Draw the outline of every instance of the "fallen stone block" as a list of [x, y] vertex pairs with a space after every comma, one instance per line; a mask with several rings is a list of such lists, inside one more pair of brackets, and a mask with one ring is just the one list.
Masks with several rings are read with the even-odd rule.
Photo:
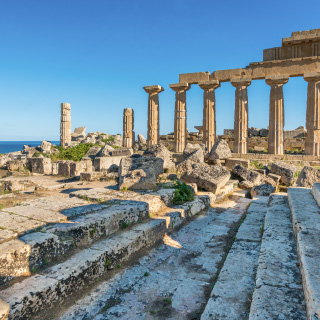
[[181, 178], [182, 181], [190, 183], [196, 183], [198, 187], [202, 188], [208, 191], [215, 193], [219, 191], [222, 187], [226, 185], [230, 178], [230, 172], [224, 168], [218, 165], [214, 166], [210, 166], [206, 164], [196, 163], [191, 164], [191, 170], [188, 170]]
[[300, 187], [312, 188], [313, 184], [319, 182], [320, 182], [320, 170], [310, 166], [305, 166], [302, 170], [299, 176], [297, 181], [297, 185]]
[[216, 142], [212, 148], [209, 155], [209, 160], [213, 160], [217, 159], [224, 160], [232, 157], [231, 151], [227, 142], [226, 141], [226, 140], [221, 139]]
[[262, 185], [255, 186], [250, 190], [250, 194], [252, 198], [255, 196], [269, 196], [276, 191], [276, 188], [273, 186], [269, 184], [260, 184]]
[[144, 151], [143, 156], [148, 157], [154, 157], [163, 159], [164, 162], [163, 167], [164, 170], [174, 170], [175, 165], [174, 164], [171, 158], [171, 154], [169, 150], [164, 146], [161, 144], [156, 144], [158, 145], [153, 145], [149, 147]]
[[109, 157], [96, 157], [94, 160], [94, 167], [95, 171], [107, 171], [114, 170], [115, 166], [119, 167], [120, 165], [121, 160], [125, 158], [125, 156], [111, 156], [113, 157], [107, 156]]
[[148, 157], [133, 157], [129, 158], [122, 158], [119, 168], [119, 189], [127, 188], [133, 190], [144, 190], [153, 189], [156, 187], [157, 177], [163, 173], [163, 166], [164, 160], [160, 158]]
[[225, 160], [225, 165], [228, 169], [232, 170], [236, 165], [240, 165], [246, 168], [249, 168], [250, 164], [250, 160], [242, 159], [230, 158]]
[[249, 181], [253, 185], [259, 185], [261, 182], [261, 176], [259, 173], [244, 167], [240, 165], [236, 165], [232, 170], [232, 172], [243, 180]]
[[282, 162], [274, 162], [276, 163], [272, 163], [271, 166], [270, 172], [281, 176], [280, 182], [288, 186], [292, 185], [292, 184], [294, 181], [294, 176], [296, 171], [296, 167]]

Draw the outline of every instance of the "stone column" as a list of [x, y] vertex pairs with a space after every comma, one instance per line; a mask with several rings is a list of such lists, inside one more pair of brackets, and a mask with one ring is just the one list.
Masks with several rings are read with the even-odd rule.
[[149, 94], [148, 101], [148, 123], [147, 142], [147, 146], [158, 144], [160, 140], [159, 139], [159, 100], [158, 94], [163, 91], [164, 91], [164, 88], [158, 85], [153, 85], [155, 86], [147, 86], [142, 88]]
[[268, 148], [268, 154], [276, 154], [280, 155], [284, 154], [284, 135], [283, 131], [284, 127], [284, 108], [283, 89], [283, 85], [288, 82], [290, 76], [286, 75], [276, 75], [272, 76], [266, 77], [266, 83], [271, 86], [270, 95], [270, 102], [269, 125]]
[[307, 109], [306, 118], [306, 123], [307, 135], [305, 143], [305, 154], [307, 155], [320, 156], [320, 72], [314, 72], [310, 73], [305, 73], [304, 78], [308, 83]]
[[134, 110], [130, 108], [126, 108], [124, 109], [123, 118], [123, 147], [127, 148], [131, 148], [133, 146], [135, 139], [135, 134], [133, 130], [134, 128]]
[[187, 131], [187, 127], [186, 120], [187, 116], [186, 111], [186, 91], [190, 89], [190, 85], [187, 83], [180, 83], [176, 84], [172, 84], [168, 86], [176, 92], [175, 99], [175, 108], [174, 131], [174, 152], [183, 152], [186, 145]]
[[215, 105], [215, 89], [220, 86], [219, 80], [210, 80], [208, 81], [202, 81], [198, 83], [199, 87], [204, 90], [203, 97], [203, 101], [204, 105], [203, 110], [203, 143], [205, 144], [207, 151], [211, 152], [211, 149], [215, 142], [216, 134], [216, 128]]
[[68, 103], [61, 103], [61, 114], [60, 133], [60, 144], [64, 149], [66, 146], [70, 146], [71, 142], [71, 105]]
[[231, 79], [231, 84], [236, 88], [235, 97], [235, 107], [234, 130], [234, 143], [233, 152], [235, 153], [246, 154], [248, 150], [247, 142], [248, 134], [248, 101], [247, 88], [251, 83], [252, 79], [248, 78], [238, 78], [236, 79]]

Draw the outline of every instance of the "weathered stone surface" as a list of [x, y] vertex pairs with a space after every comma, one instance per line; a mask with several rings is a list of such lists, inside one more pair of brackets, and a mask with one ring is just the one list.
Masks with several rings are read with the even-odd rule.
[[304, 289], [306, 303], [309, 319], [317, 319], [320, 315], [320, 271], [319, 267], [320, 251], [320, 222], [319, 207], [313, 198], [310, 189], [300, 188], [288, 188], [288, 197], [290, 206], [294, 232], [297, 240], [297, 249], [300, 263], [300, 267]]
[[17, 171], [23, 169], [24, 166], [26, 162], [25, 160], [10, 160], [6, 162], [6, 163], [7, 170], [13, 171]]
[[241, 181], [240, 181], [238, 185], [240, 187], [238, 188], [245, 189], [249, 189], [253, 187], [255, 185], [252, 182], [245, 180]]
[[137, 142], [141, 145], [146, 145], [147, 143], [147, 142], [143, 135], [142, 134], [138, 134]]
[[271, 164], [271, 170], [270, 168], [271, 173], [273, 173], [281, 176], [281, 178], [280, 182], [281, 182], [286, 185], [289, 186], [294, 182], [294, 176], [296, 171], [296, 167], [282, 162], [276, 162]]
[[233, 169], [232, 172], [238, 176], [243, 180], [249, 181], [250, 182], [254, 185], [259, 185], [261, 182], [261, 175], [257, 172], [251, 170], [240, 165], [236, 165]]
[[3, 320], [7, 320], [8, 318], [10, 307], [8, 304], [0, 299], [0, 319]]
[[61, 103], [61, 113], [60, 132], [60, 146], [65, 147], [70, 145], [71, 143], [71, 105], [68, 103]]
[[274, 174], [273, 173], [269, 173], [268, 176], [268, 178], [270, 178], [277, 184], [275, 185], [279, 184], [281, 177], [280, 175]]
[[29, 158], [27, 163], [29, 168], [31, 172], [35, 173], [46, 174], [51, 174], [52, 172], [52, 168], [51, 159], [49, 158]]
[[190, 183], [196, 183], [198, 187], [200, 187], [208, 191], [215, 193], [219, 191], [229, 180], [230, 176], [230, 172], [224, 168], [220, 166], [210, 166], [205, 164], [199, 163], [193, 163], [191, 166], [191, 170], [188, 170], [181, 178], [181, 180]]
[[86, 127], [84, 126], [82, 127], [78, 127], [74, 129], [74, 133], [76, 134], [85, 136]]
[[171, 158], [171, 154], [169, 150], [164, 146], [162, 144], [158, 144], [156, 145], [152, 145], [147, 148], [144, 152], [143, 155], [147, 157], [154, 157], [163, 159], [164, 163], [163, 168], [166, 170], [171, 170], [174, 168], [174, 164]]
[[89, 157], [93, 159], [100, 153], [101, 149], [101, 147], [96, 145], [94, 146], [92, 146], [88, 151], [85, 156], [85, 157]]
[[128, 148], [132, 148], [133, 145], [135, 140], [134, 124], [134, 110], [131, 108], [125, 108], [123, 114], [123, 147]]
[[236, 165], [240, 165], [246, 168], [249, 168], [250, 166], [250, 160], [242, 159], [230, 158], [225, 160], [225, 165], [228, 169], [232, 170]]
[[183, 156], [186, 158], [196, 151], [202, 148], [203, 150], [203, 145], [199, 144], [195, 144], [187, 143], [187, 144], [183, 152]]
[[187, 158], [178, 164], [176, 166], [176, 171], [179, 173], [185, 173], [189, 170], [192, 170], [192, 164], [195, 163], [203, 163], [204, 161], [204, 153], [202, 148], [199, 148], [188, 156]]
[[303, 292], [298, 264], [298, 258], [292, 228], [290, 217], [290, 211], [286, 196], [277, 194], [270, 196], [268, 210], [265, 221], [261, 248], [260, 252], [258, 269], [256, 279], [256, 288], [254, 292], [250, 312], [249, 320], [280, 319], [303, 320], [307, 319]]
[[260, 245], [259, 242], [236, 241], [233, 245], [229, 253], [215, 285], [211, 293], [209, 300], [201, 317], [201, 320], [217, 319], [231, 319], [244, 320], [248, 319], [248, 311], [246, 307], [246, 303], [254, 287], [255, 283], [254, 275], [256, 271]]
[[119, 168], [119, 188], [121, 189], [125, 188], [134, 190], [136, 189], [145, 190], [152, 189], [156, 187], [156, 181], [159, 174], [163, 173], [163, 168], [164, 160], [160, 158], [148, 157], [139, 157], [137, 158], [126, 158], [122, 159]]
[[114, 150], [110, 152], [110, 156], [114, 157], [123, 156], [121, 157], [126, 156], [130, 156], [134, 153], [133, 152], [132, 148], [120, 148], [118, 149], [114, 149]]
[[304, 167], [300, 173], [300, 174], [297, 181], [297, 185], [300, 187], [312, 188], [313, 184], [319, 182], [320, 182], [320, 170], [316, 168], [309, 166], [304, 166]]
[[101, 149], [101, 150], [99, 154], [97, 155], [100, 157], [106, 157], [111, 155], [111, 152], [115, 151], [113, 150], [115, 149], [111, 146], [107, 144]]
[[276, 191], [276, 188], [269, 184], [263, 184], [255, 186], [250, 190], [250, 193], [251, 197], [258, 196], [268, 196]]
[[49, 142], [45, 140], [43, 140], [41, 144], [41, 152], [47, 153], [51, 153], [52, 144]]
[[120, 166], [120, 161], [126, 157], [120, 156], [109, 156], [107, 157], [96, 157], [94, 160], [94, 167], [96, 171], [109, 171], [115, 168]]
[[222, 139], [220, 140], [219, 140], [215, 143], [210, 152], [209, 159], [209, 160], [213, 160], [218, 159], [222, 160], [226, 159], [231, 158], [231, 151], [227, 142], [225, 142], [227, 141]]

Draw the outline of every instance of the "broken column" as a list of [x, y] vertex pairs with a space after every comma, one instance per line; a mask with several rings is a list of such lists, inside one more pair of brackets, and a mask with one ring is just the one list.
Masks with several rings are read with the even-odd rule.
[[270, 103], [269, 124], [268, 147], [268, 154], [277, 154], [282, 155], [284, 152], [284, 136], [283, 132], [284, 126], [284, 108], [283, 89], [283, 85], [288, 82], [290, 76], [286, 75], [277, 75], [273, 76], [266, 77], [266, 83], [271, 86], [270, 95]]
[[71, 105], [68, 103], [61, 103], [61, 115], [60, 134], [60, 144], [64, 149], [66, 146], [70, 146], [71, 142]]
[[208, 81], [202, 81], [198, 83], [199, 87], [204, 90], [203, 97], [204, 108], [203, 109], [203, 142], [209, 152], [212, 148], [215, 142], [216, 134], [216, 128], [215, 105], [215, 89], [220, 86], [219, 80], [210, 80]]
[[174, 152], [183, 152], [186, 145], [187, 130], [186, 119], [186, 91], [190, 89], [190, 85], [187, 83], [180, 83], [176, 84], [172, 84], [168, 86], [176, 92], [175, 99], [175, 108], [174, 131]]
[[243, 154], [247, 153], [248, 149], [247, 145], [248, 131], [248, 101], [247, 88], [251, 83], [251, 78], [239, 78], [237, 79], [231, 79], [231, 84], [236, 88], [235, 97], [235, 107], [234, 130], [234, 141], [233, 152]]
[[142, 88], [149, 94], [148, 101], [148, 123], [147, 142], [147, 146], [158, 144], [160, 140], [159, 139], [159, 99], [158, 94], [163, 91], [164, 91], [164, 88], [158, 85], [155, 85], [151, 86], [147, 86]]
[[307, 135], [305, 143], [305, 154], [307, 155], [320, 156], [320, 72], [314, 72], [310, 73], [305, 73], [304, 78], [308, 83], [307, 104], [306, 123]]
[[133, 130], [134, 128], [134, 113], [133, 109], [129, 108], [125, 108], [124, 110], [123, 117], [123, 147], [130, 148], [132, 147], [135, 140], [135, 134]]

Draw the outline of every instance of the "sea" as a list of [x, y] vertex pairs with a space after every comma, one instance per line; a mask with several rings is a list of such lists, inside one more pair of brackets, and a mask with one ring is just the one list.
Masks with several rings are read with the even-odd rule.
[[[32, 147], [36, 147], [40, 145], [41, 145], [42, 141], [0, 141], [0, 154], [3, 154], [22, 150], [24, 145], [28, 145]], [[61, 141], [50, 141], [51, 143], [59, 146], [60, 142]]]

